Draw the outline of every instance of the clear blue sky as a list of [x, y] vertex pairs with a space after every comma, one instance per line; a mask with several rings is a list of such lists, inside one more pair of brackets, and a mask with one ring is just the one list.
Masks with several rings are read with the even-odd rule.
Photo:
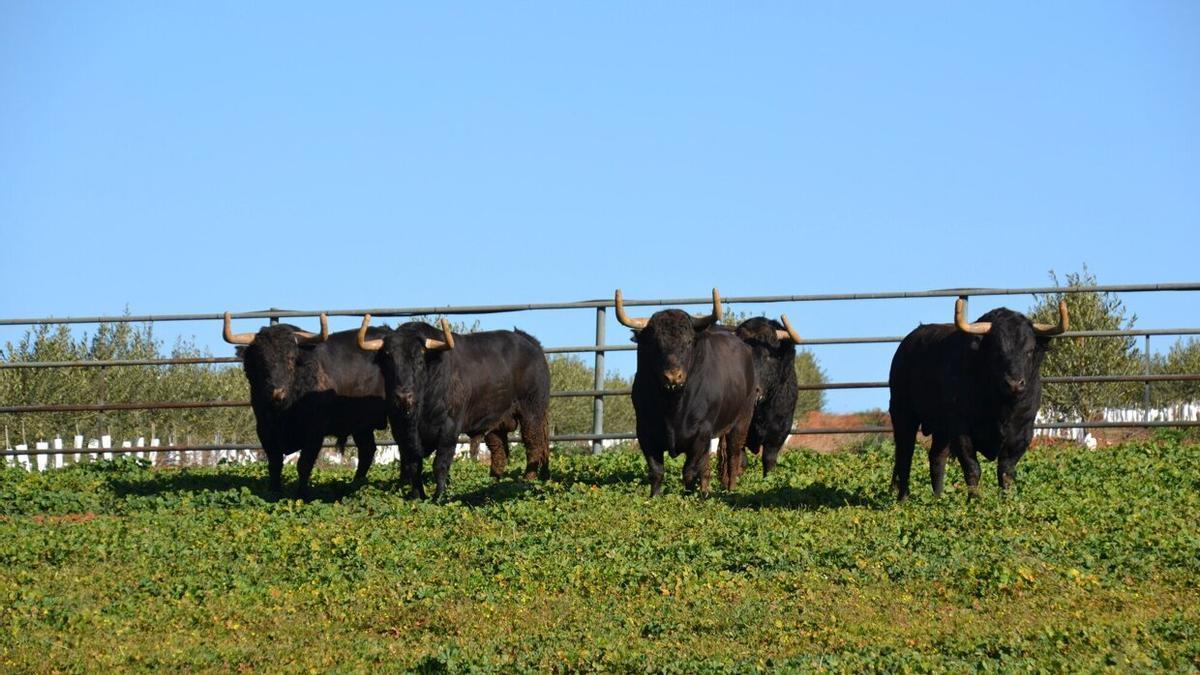
[[[0, 2], [0, 316], [80, 315], [292, 308], [482, 304], [609, 297], [617, 285], [633, 297], [696, 296], [715, 285], [728, 295], [1039, 285], [1086, 262], [1104, 284], [1200, 280], [1200, 2], [859, 3], [853, 13], [837, 3], [355, 3]], [[803, 335], [898, 334], [951, 315], [947, 301], [783, 305]], [[551, 345], [589, 343], [594, 319], [588, 312], [482, 317], [484, 327], [524, 326]], [[882, 379], [892, 348], [850, 347], [817, 351], [834, 380]], [[1126, 295], [1142, 327], [1196, 325], [1200, 297]], [[195, 334], [218, 355], [230, 352], [211, 324], [160, 326], [163, 335]], [[886, 404], [886, 391], [832, 393], [835, 411]], [[611, 322], [610, 341], [624, 341], [627, 333]], [[973, 314], [998, 303], [980, 298]]]

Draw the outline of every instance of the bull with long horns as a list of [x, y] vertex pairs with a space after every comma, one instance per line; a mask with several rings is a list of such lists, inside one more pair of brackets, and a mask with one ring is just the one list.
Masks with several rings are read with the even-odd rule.
[[997, 481], [1003, 491], [1015, 484], [1015, 466], [1030, 444], [1041, 397], [1040, 369], [1052, 337], [1065, 332], [1069, 323], [1067, 304], [1060, 301], [1058, 325], [1036, 323], [1021, 314], [1003, 307], [989, 311], [974, 323], [966, 321], [966, 298], [957, 299], [953, 324], [920, 325], [903, 339], [894, 355], [889, 376], [891, 422], [896, 443], [892, 485], [900, 502], [909, 496], [909, 478], [917, 431], [932, 438], [928, 456], [934, 496], [942, 494], [946, 461], [952, 453], [961, 464], [970, 497], [977, 495], [980, 473], [977, 452], [997, 461]]
[[321, 333], [310, 333], [288, 324], [267, 325], [255, 333], [232, 333], [230, 312], [224, 315], [223, 339], [236, 346], [250, 389], [251, 404], [256, 418], [256, 430], [268, 460], [270, 490], [278, 493], [281, 489], [281, 475], [284, 456], [299, 450], [298, 473], [298, 497], [307, 500], [311, 473], [326, 436], [334, 436], [341, 448], [352, 435], [358, 449], [358, 465], [354, 480], [357, 485], [365, 480], [376, 451], [374, 430], [386, 428], [384, 380], [372, 358], [357, 349], [357, 331], [329, 333], [326, 315], [320, 315]]
[[710, 479], [709, 449], [712, 438], [728, 437], [718, 457], [722, 486], [732, 490], [743, 467], [744, 444], [760, 389], [750, 348], [729, 330], [711, 330], [723, 314], [718, 290], [713, 289], [713, 310], [706, 316], [693, 316], [677, 309], [660, 310], [648, 318], [630, 318], [625, 311], [621, 290], [615, 292], [615, 312], [619, 323], [633, 330], [637, 351], [637, 368], [632, 389], [638, 440], [646, 460], [652, 496], [661, 494], [664, 471], [664, 455], [686, 455], [683, 476], [685, 489], [707, 491]]
[[[403, 475], [412, 485], [412, 497], [425, 498], [422, 475], [424, 458], [434, 453], [435, 501], [445, 497], [449, 473], [459, 435], [485, 436], [493, 453], [493, 476], [507, 454], [507, 432], [518, 428], [527, 451], [526, 479], [549, 478], [548, 412], [550, 384], [549, 368], [540, 343], [524, 331], [492, 331], [455, 335], [444, 318], [439, 329], [422, 322], [410, 322], [370, 337], [370, 315], [365, 315], [359, 332], [358, 347], [374, 361], [384, 380], [388, 417], [401, 450]], [[498, 461], [496, 452], [505, 453]]]

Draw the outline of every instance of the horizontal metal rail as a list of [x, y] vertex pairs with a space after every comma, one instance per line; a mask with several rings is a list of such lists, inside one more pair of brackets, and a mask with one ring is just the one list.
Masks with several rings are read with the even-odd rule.
[[[12, 406], [0, 406], [0, 413], [14, 414], [107, 411], [249, 407], [250, 401], [217, 400], [205, 401], [94, 403]], [[1143, 382], [1185, 382], [1200, 381], [1200, 374], [1153, 374], [1149, 375], [1115, 375], [1043, 377], [1042, 382], [1046, 384], [1059, 384]], [[803, 391], [880, 388], [888, 387], [887, 381], [864, 381], [856, 382], [801, 384], [798, 388]], [[612, 396], [631, 395], [632, 388], [614, 389], [590, 389], [553, 391], [549, 394], [553, 398]]]
[[[89, 454], [131, 454], [140, 453], [203, 452], [230, 450], [262, 450], [262, 446], [254, 444], [209, 444], [211, 445], [96, 448], [32, 449], [24, 450], [0, 450], [0, 457], [11, 456], [66, 455]], [[1033, 428], [1042, 430], [1116, 428], [1189, 428], [1200, 427], [1200, 421], [1156, 421], [1134, 422], [1070, 422], [1037, 424]], [[893, 430], [886, 426], [856, 426], [852, 427], [821, 427], [792, 429], [790, 435], [889, 434]], [[597, 434], [563, 434], [550, 436], [550, 442], [578, 442], [600, 440], [636, 440], [636, 433], [632, 432]], [[378, 446], [397, 445], [394, 441], [377, 441]], [[510, 444], [521, 442], [519, 437], [510, 437]], [[336, 449], [337, 445], [323, 445], [322, 449]], [[347, 449], [356, 447], [352, 443], [347, 445]]]
[[[1026, 295], [1069, 293], [1187, 291], [1200, 291], [1200, 283], [1165, 283], [1159, 284], [1103, 285], [1078, 287], [970, 288], [863, 293], [816, 294], [763, 296], [739, 296], [723, 298], [724, 302], [734, 304], [904, 299], [971, 296]], [[369, 313], [377, 317], [480, 314], [569, 309], [607, 308], [615, 305], [612, 298], [572, 302], [504, 304], [491, 305], [307, 310], [282, 310], [274, 309], [232, 313], [235, 319], [314, 317], [322, 313], [332, 316], [361, 316]], [[17, 318], [0, 319], [0, 325], [27, 325], [73, 323], [196, 321], [222, 320], [224, 313], [192, 313], [188, 314], [154, 314], [110, 316]], [[626, 306], [656, 306], [701, 305], [711, 303], [711, 297], [628, 299], [623, 302]]]
[[[187, 357], [183, 358], [56, 361], [24, 362], [0, 362], [0, 369], [82, 368], [148, 366], [236, 364], [242, 361], [237, 357]], [[1194, 328], [1133, 329], [1104, 331], [1069, 331], [1056, 338], [1094, 338], [1160, 336], [1183, 336], [1200, 335], [1200, 327]], [[804, 346], [899, 343], [904, 336], [878, 336], [874, 337], [843, 337], [802, 339], [797, 345]], [[618, 344], [617, 345], [552, 347], [543, 349], [548, 354], [636, 351], [636, 344]]]
[[184, 358], [92, 360], [16, 362], [0, 362], [0, 369], [78, 368], [97, 368], [143, 366], [198, 365], [229, 364], [242, 362], [239, 357], [187, 357]]
[[93, 412], [114, 411], [193, 409], [249, 407], [250, 403], [246, 401], [217, 400], [213, 401], [144, 402], [65, 404], [32, 405], [24, 406], [0, 406], [0, 413], [22, 414], [27, 413]]
[[[1200, 374], [1159, 374], [1155, 375], [1107, 375], [1085, 376], [1049, 376], [1041, 378], [1041, 382], [1045, 384], [1068, 384], [1142, 382], [1181, 382], [1200, 381]], [[866, 381], [862, 382], [829, 383], [819, 384], [799, 384], [799, 390], [863, 389], [870, 388], [888, 388], [888, 381]]]

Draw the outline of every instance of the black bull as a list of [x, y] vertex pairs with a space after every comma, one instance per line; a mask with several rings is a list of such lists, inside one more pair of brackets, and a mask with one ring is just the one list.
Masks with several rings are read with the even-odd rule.
[[[745, 441], [745, 448], [755, 454], [762, 453], [762, 467], [764, 477], [776, 466], [779, 453], [791, 432], [799, 390], [795, 368], [796, 344], [800, 339], [784, 314], [781, 322], [762, 317], [750, 318], [740, 323], [733, 332], [751, 349], [761, 392]], [[723, 436], [721, 444], [728, 442]]]
[[891, 398], [889, 409], [894, 432], [895, 454], [892, 484], [901, 502], [909, 496], [909, 478], [917, 431], [933, 436], [928, 454], [933, 494], [942, 494], [946, 461], [952, 453], [961, 465], [970, 496], [977, 494], [980, 474], [977, 452], [997, 461], [997, 480], [1002, 490], [1015, 484], [1015, 466], [1030, 444], [1041, 397], [1040, 367], [1052, 336], [1066, 330], [1068, 319], [1065, 302], [1059, 305], [1059, 325], [1035, 324], [1022, 314], [1003, 308], [986, 313], [975, 323], [965, 322], [965, 300], [956, 302], [955, 324], [921, 325], [904, 338], [893, 357], [889, 379]]
[[718, 462], [723, 487], [732, 490], [743, 467], [744, 445], [759, 390], [751, 349], [730, 331], [710, 328], [720, 318], [720, 298], [714, 288], [714, 310], [709, 317], [693, 317], [678, 309], [661, 310], [647, 319], [629, 319], [625, 314], [619, 289], [616, 294], [616, 311], [619, 322], [634, 330], [637, 347], [637, 368], [632, 389], [638, 440], [646, 460], [652, 496], [661, 494], [664, 471], [664, 454], [686, 455], [683, 478], [686, 489], [707, 491], [710, 478], [709, 449], [712, 438], [727, 437]]
[[232, 334], [226, 313], [224, 336], [229, 343], [236, 344], [250, 388], [251, 403], [255, 416], [257, 434], [267, 456], [271, 491], [280, 492], [283, 457], [298, 450], [298, 497], [307, 498], [311, 473], [326, 436], [336, 436], [340, 446], [352, 435], [358, 448], [358, 465], [354, 482], [363, 481], [373, 461], [376, 448], [373, 430], [386, 428], [384, 381], [372, 358], [358, 350], [356, 330], [328, 334], [323, 314], [321, 335], [304, 332], [293, 325], [279, 324], [264, 327], [256, 333]]
[[449, 471], [460, 433], [472, 436], [486, 435], [494, 454], [507, 441], [506, 433], [519, 427], [527, 453], [526, 479], [549, 477], [548, 417], [550, 378], [547, 360], [538, 340], [523, 331], [490, 331], [460, 335], [453, 334], [443, 319], [441, 331], [423, 322], [409, 322], [370, 339], [369, 316], [364, 317], [358, 346], [371, 357], [382, 374], [388, 402], [388, 416], [395, 437], [401, 449], [404, 475], [411, 483], [414, 497], [425, 497], [422, 475], [423, 459], [434, 452], [435, 499], [441, 499], [446, 491]]

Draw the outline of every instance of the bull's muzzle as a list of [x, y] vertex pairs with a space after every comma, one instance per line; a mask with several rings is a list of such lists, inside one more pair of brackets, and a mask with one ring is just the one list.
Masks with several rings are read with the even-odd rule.
[[415, 394], [411, 392], [396, 392], [394, 396], [396, 404], [403, 409], [410, 410], [415, 404]]
[[282, 402], [286, 399], [287, 393], [286, 389], [282, 387], [277, 387], [272, 390], [271, 396], [273, 401], [277, 403]]
[[664, 371], [663, 376], [664, 387], [670, 390], [677, 390], [682, 388], [686, 382], [687, 376], [685, 372], [680, 368], [674, 368]]
[[1026, 382], [1024, 378], [1010, 378], [1006, 377], [1005, 380], [1012, 394], [1020, 394], [1025, 390]]

